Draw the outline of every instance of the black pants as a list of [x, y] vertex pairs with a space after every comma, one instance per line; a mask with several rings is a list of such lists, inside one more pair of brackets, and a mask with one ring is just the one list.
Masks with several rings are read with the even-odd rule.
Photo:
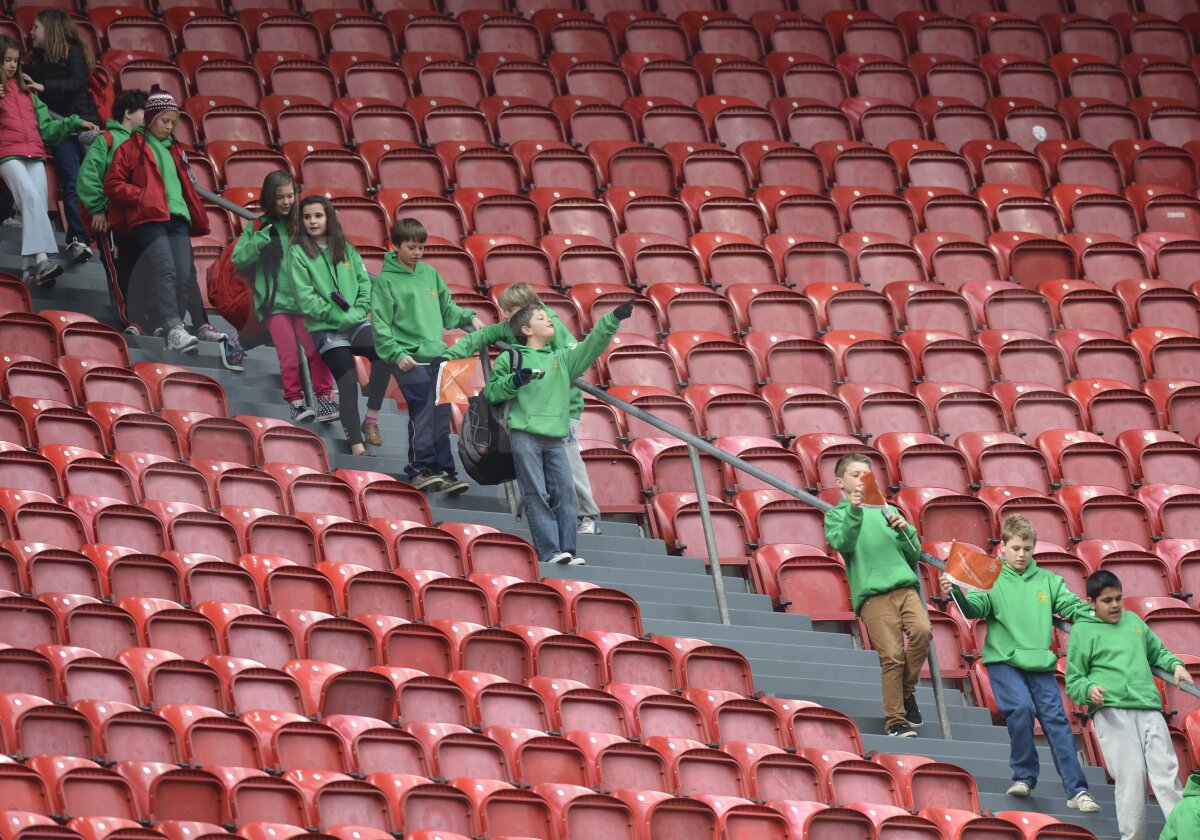
[[367, 391], [367, 406], [369, 411], [376, 412], [381, 409], [392, 367], [378, 358], [375, 350], [373, 334], [369, 327], [364, 327], [355, 334], [353, 344], [348, 347], [336, 347], [324, 350], [320, 354], [337, 384], [340, 416], [348, 441], [351, 445], [363, 443], [358, 401], [359, 390], [354, 357], [361, 356], [371, 360], [371, 371]]

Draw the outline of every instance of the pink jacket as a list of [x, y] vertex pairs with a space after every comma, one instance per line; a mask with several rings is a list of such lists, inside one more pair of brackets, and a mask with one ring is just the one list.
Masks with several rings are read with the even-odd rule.
[[6, 93], [0, 100], [0, 158], [15, 156], [39, 159], [46, 158], [45, 143], [41, 135], [33, 98], [31, 94], [21, 91], [14, 85], [9, 85]]

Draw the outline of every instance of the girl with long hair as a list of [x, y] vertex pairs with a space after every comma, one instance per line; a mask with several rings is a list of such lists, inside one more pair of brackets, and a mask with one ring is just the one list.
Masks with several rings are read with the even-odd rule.
[[[39, 94], [51, 111], [63, 116], [75, 115], [90, 123], [99, 124], [101, 120], [96, 103], [89, 89], [89, 82], [96, 63], [90, 47], [69, 15], [60, 8], [45, 8], [37, 13], [30, 33], [32, 49], [26, 72], [28, 87]], [[87, 149], [77, 136], [72, 136], [52, 145], [52, 154], [57, 171], [64, 210], [68, 253], [75, 262], [84, 262], [92, 257], [91, 240], [83, 222], [76, 186], [79, 170]]]
[[[232, 261], [245, 275], [254, 277], [253, 291], [256, 310], [271, 336], [279, 361], [285, 399], [289, 404], [292, 422], [316, 418], [320, 422], [331, 422], [339, 419], [339, 408], [333, 397], [334, 385], [332, 375], [318, 353], [312, 337], [305, 328], [303, 315], [297, 304], [290, 283], [281, 277], [282, 262], [290, 244], [296, 236], [299, 220], [295, 181], [287, 171], [277, 170], [267, 174], [259, 198], [265, 213], [257, 222], [246, 226], [233, 251]], [[302, 348], [307, 359], [316, 401], [315, 409], [305, 404], [297, 345]]]
[[286, 276], [298, 307], [304, 316], [304, 325], [311, 334], [318, 352], [337, 382], [340, 418], [353, 455], [371, 455], [364, 444], [358, 404], [359, 390], [353, 356], [364, 356], [372, 361], [367, 397], [367, 418], [374, 423], [384, 399], [391, 368], [377, 357], [370, 319], [371, 279], [359, 254], [345, 236], [334, 207], [323, 196], [309, 196], [299, 203], [299, 224], [293, 241], [287, 250], [282, 273]]
[[97, 126], [76, 114], [60, 119], [52, 118], [47, 107], [36, 94], [21, 68], [21, 49], [10, 36], [0, 36], [0, 175], [8, 186], [22, 214], [22, 254], [25, 264], [25, 280], [40, 285], [50, 285], [63, 270], [62, 265], [50, 259], [49, 255], [58, 252], [57, 241], [48, 216], [48, 189], [44, 164], [46, 143], [59, 144], [81, 129], [97, 130]]

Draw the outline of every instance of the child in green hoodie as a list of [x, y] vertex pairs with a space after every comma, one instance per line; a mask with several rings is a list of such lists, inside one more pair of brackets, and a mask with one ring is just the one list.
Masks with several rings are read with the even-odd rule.
[[916, 566], [921, 550], [915, 529], [894, 508], [866, 509], [862, 505], [864, 477], [871, 472], [871, 460], [863, 454], [853, 453], [841, 457], [835, 466], [836, 483], [846, 496], [825, 514], [824, 525], [828, 544], [840, 553], [845, 563], [854, 611], [861, 617], [880, 660], [885, 732], [892, 737], [914, 737], [923, 720], [915, 700], [915, 691], [931, 640], [931, 627], [926, 608], [921, 601]]
[[1182, 794], [1182, 799], [1172, 812], [1158, 840], [1200, 840], [1200, 772], [1192, 772]]
[[1123, 840], [1147, 839], [1146, 792], [1148, 782], [1163, 813], [1168, 819], [1181, 797], [1177, 759], [1161, 709], [1162, 701], [1151, 668], [1173, 671], [1175, 683], [1194, 682], [1189, 672], [1137, 615], [1124, 610], [1121, 581], [1112, 573], [1103, 569], [1089, 576], [1086, 586], [1092, 614], [1081, 616], [1075, 623], [1068, 642], [1066, 681], [1068, 695], [1079, 705], [1088, 706], [1104, 760], [1115, 783], [1118, 826]]
[[[473, 355], [489, 345], [502, 341], [512, 344], [515, 340], [507, 321], [518, 311], [528, 306], [542, 306], [555, 327], [555, 336], [550, 345], [551, 349], [573, 348], [577, 343], [576, 339], [550, 308], [545, 306], [532, 286], [524, 283], [515, 283], [504, 289], [498, 297], [496, 303], [504, 320], [497, 324], [485, 327], [466, 336], [449, 348], [444, 355], [445, 359], [460, 359]], [[589, 478], [579, 445], [579, 435], [584, 404], [583, 392], [573, 386], [570, 401], [570, 432], [564, 443], [574, 482], [578, 514], [578, 534], [597, 534], [599, 529], [600, 510], [594, 499]]]
[[1055, 677], [1056, 656], [1050, 649], [1054, 613], [1071, 622], [1088, 611], [1087, 604], [1068, 590], [1062, 577], [1038, 567], [1033, 557], [1037, 537], [1034, 523], [1021, 515], [1011, 515], [1002, 523], [999, 555], [1005, 563], [991, 590], [965, 592], [947, 576], [941, 575], [941, 590], [952, 597], [965, 617], [986, 619], [988, 630], [982, 655], [999, 712], [1004, 716], [1010, 737], [1012, 780], [1007, 795], [1027, 798], [1036, 785], [1040, 767], [1034, 736], [1034, 719], [1040, 721], [1051, 748], [1054, 764], [1068, 795], [1068, 806], [1089, 814], [1102, 810], [1089, 792]]
[[492, 404], [508, 403], [508, 420], [514, 463], [535, 550], [541, 562], [574, 565], [584, 565], [584, 559], [576, 556], [577, 512], [574, 484], [563, 441], [568, 435], [572, 381], [586, 370], [608, 346], [621, 321], [632, 315], [632, 300], [622, 304], [599, 320], [591, 334], [573, 348], [552, 349], [556, 328], [543, 306], [525, 307], [512, 316], [508, 324], [519, 345], [520, 367], [514, 371], [509, 353], [499, 356], [483, 393]]
[[469, 485], [458, 477], [449, 441], [451, 406], [437, 404], [435, 389], [439, 361], [448, 349], [443, 337], [445, 331], [471, 325], [476, 331], [485, 326], [473, 311], [456, 305], [444, 280], [433, 266], [422, 261], [428, 231], [416, 218], [400, 218], [392, 225], [391, 238], [394, 250], [385, 255], [383, 267], [373, 286], [371, 305], [376, 350], [380, 358], [394, 365], [394, 375], [408, 408], [408, 461], [404, 472], [417, 489], [459, 494]]

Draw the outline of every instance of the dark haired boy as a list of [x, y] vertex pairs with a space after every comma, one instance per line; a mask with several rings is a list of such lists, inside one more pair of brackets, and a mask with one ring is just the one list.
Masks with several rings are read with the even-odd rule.
[[483, 393], [492, 404], [509, 403], [508, 419], [514, 463], [533, 542], [539, 561], [558, 564], [581, 565], [586, 561], [575, 555], [577, 530], [577, 504], [573, 477], [564, 444], [570, 430], [570, 405], [573, 380], [584, 373], [609, 344], [621, 321], [632, 315], [632, 301], [627, 301], [599, 320], [593, 332], [573, 347], [554, 350], [551, 345], [555, 337], [555, 326], [543, 305], [526, 306], [514, 314], [508, 324], [520, 347], [521, 367], [514, 371], [510, 354], [502, 354], [497, 360]]
[[923, 720], [916, 703], [915, 691], [931, 640], [931, 626], [926, 609], [919, 596], [916, 566], [921, 550], [915, 529], [894, 509], [865, 509], [862, 505], [864, 479], [871, 470], [871, 460], [863, 454], [853, 453], [841, 457], [835, 466], [836, 483], [846, 496], [824, 516], [827, 543], [840, 553], [845, 563], [854, 611], [861, 617], [880, 660], [885, 732], [894, 737], [914, 737]]
[[1122, 584], [1115, 574], [1102, 570], [1089, 575], [1086, 585], [1091, 614], [1077, 618], [1068, 642], [1066, 692], [1076, 704], [1088, 707], [1106, 766], [1114, 779], [1118, 826], [1123, 840], [1147, 839], [1146, 792], [1148, 782], [1165, 817], [1169, 818], [1181, 797], [1177, 758], [1161, 711], [1162, 701], [1151, 668], [1173, 671], [1175, 683], [1194, 681], [1180, 659], [1171, 653], [1138, 615], [1124, 610]]
[[[428, 364], [446, 352], [444, 331], [473, 325], [476, 330], [485, 326], [472, 310], [459, 307], [451, 297], [447, 285], [435, 268], [422, 260], [428, 231], [414, 218], [397, 219], [391, 231], [392, 250], [385, 255], [381, 272], [374, 280], [371, 297], [372, 322], [376, 351], [381, 359], [395, 365], [397, 382], [408, 407], [408, 462], [404, 471], [416, 488], [455, 494], [465, 491], [469, 485], [458, 477], [449, 440], [451, 406], [436, 404], [436, 368]], [[383, 443], [377, 418], [368, 411], [362, 430], [365, 441], [375, 447]]]

